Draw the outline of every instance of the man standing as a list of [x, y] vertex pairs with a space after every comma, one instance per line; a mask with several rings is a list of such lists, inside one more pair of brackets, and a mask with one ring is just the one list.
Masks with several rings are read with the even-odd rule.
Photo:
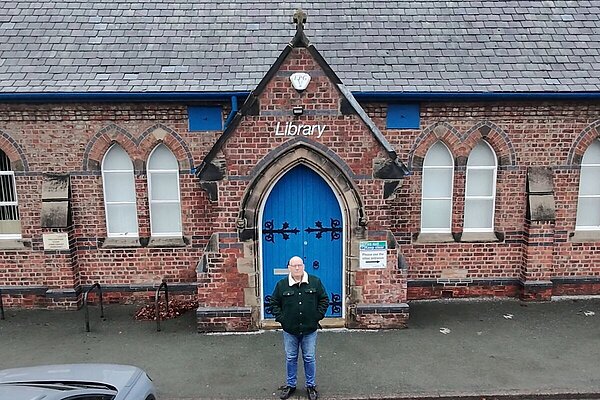
[[317, 333], [319, 322], [325, 316], [329, 303], [327, 292], [319, 278], [305, 272], [302, 258], [295, 256], [288, 261], [289, 276], [277, 282], [270, 303], [275, 320], [281, 324], [283, 329], [284, 346], [286, 357], [286, 366], [287, 378], [286, 385], [282, 387], [280, 398], [286, 400], [296, 389], [299, 347], [302, 349], [307, 393], [310, 400], [317, 400], [318, 394], [315, 381], [316, 369], [316, 360], [315, 356]]

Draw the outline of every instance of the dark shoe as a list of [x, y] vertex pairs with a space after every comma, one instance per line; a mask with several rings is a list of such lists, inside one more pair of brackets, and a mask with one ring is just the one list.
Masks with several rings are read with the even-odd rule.
[[309, 400], [317, 400], [318, 398], [318, 393], [316, 389], [316, 387], [307, 387], [307, 395]]
[[287, 399], [295, 392], [296, 388], [296, 387], [287, 386], [284, 386], [280, 387], [281, 391], [279, 397], [283, 400]]

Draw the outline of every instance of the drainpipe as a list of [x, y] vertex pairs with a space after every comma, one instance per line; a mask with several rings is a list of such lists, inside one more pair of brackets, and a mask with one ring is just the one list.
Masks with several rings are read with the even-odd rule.
[[232, 96], [231, 99], [231, 109], [230, 113], [227, 118], [224, 125], [224, 130], [226, 129], [238, 110], [238, 105], [237, 96]]

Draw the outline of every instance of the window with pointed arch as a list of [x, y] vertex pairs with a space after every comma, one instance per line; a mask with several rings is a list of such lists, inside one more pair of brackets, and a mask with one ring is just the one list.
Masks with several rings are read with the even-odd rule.
[[489, 144], [485, 141], [481, 139], [473, 149], [469, 155], [467, 163], [464, 220], [463, 232], [493, 232], [494, 228], [494, 218], [496, 187], [497, 167], [497, 158], [495, 153]]
[[592, 143], [584, 153], [581, 164], [578, 201], [576, 223], [576, 230], [581, 231], [596, 231], [600, 230], [600, 179], [598, 179], [600, 172], [600, 140], [596, 139]]
[[101, 168], [102, 174], [107, 230], [107, 237], [138, 237], [138, 230], [137, 209], [133, 163], [125, 150], [117, 144], [113, 144], [106, 153], [103, 159]]
[[449, 150], [441, 141], [437, 141], [431, 147], [426, 154], [423, 165], [422, 188], [421, 227], [421, 232], [426, 233], [451, 233], [453, 183], [454, 165], [453, 158]]
[[182, 236], [181, 209], [179, 178], [179, 168], [178, 161], [170, 150], [163, 144], [158, 144], [150, 154], [148, 164], [148, 184], [150, 211], [151, 236], [175, 237]]
[[10, 160], [4, 152], [0, 149], [0, 239], [21, 239], [21, 226], [18, 208], [18, 200], [17, 196], [15, 176], [12, 170]]

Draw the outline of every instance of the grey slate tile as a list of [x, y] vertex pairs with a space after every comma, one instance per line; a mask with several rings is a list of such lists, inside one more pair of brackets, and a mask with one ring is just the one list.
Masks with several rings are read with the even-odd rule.
[[[437, 0], [401, 3], [389, 1], [363, 2], [352, 0], [343, 2], [320, 0], [306, 3], [308, 18], [306, 33], [349, 89], [387, 90], [390, 86], [426, 90], [532, 90], [565, 90], [597, 88], [600, 81], [600, 67], [596, 61], [600, 50], [600, 23], [597, 17], [600, 1], [557, 2], [553, 8], [536, 1], [473, 1], [466, 3]], [[15, 73], [24, 73], [23, 78], [10, 80], [11, 85], [43, 81], [49, 90], [70, 87], [91, 91], [117, 87], [121, 90], [185, 90], [201, 79], [206, 90], [251, 90], [294, 35], [290, 12], [280, 1], [266, 0], [258, 4], [240, 0], [215, 2], [200, 0], [192, 4], [179, 0], [167, 4], [155, 0], [119, 2], [60, 3], [42, 0], [2, 3], [0, 9], [0, 74], [11, 77]], [[51, 65], [53, 72], [67, 74], [64, 78], [43, 79], [40, 70], [26, 66]], [[147, 74], [145, 79], [121, 79], [116, 86], [105, 74], [134, 77], [134, 73]], [[27, 91], [32, 87], [22, 86], [16, 90]], [[542, 81], [532, 83], [543, 72]]]

